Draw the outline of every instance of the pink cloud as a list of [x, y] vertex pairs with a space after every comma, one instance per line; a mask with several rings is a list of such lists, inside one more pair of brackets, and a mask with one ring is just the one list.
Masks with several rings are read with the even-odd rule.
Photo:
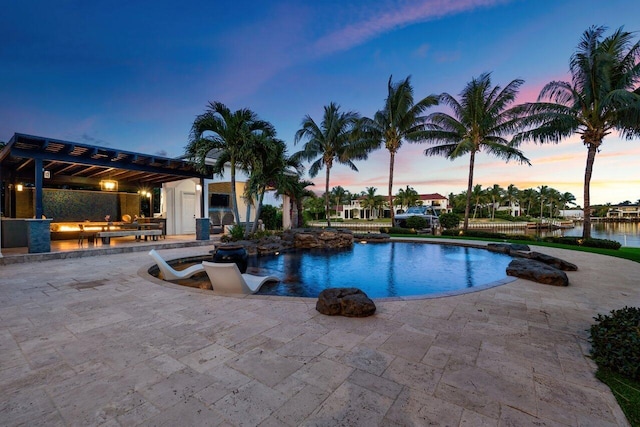
[[[489, 7], [507, 2], [510, 0], [463, 0], [454, 2], [449, 0], [435, 0], [420, 3], [410, 2], [400, 2], [405, 4], [398, 5], [394, 2], [384, 5], [377, 10], [372, 10], [372, 16], [362, 21], [346, 26], [319, 39], [315, 44], [315, 51], [321, 55], [345, 50], [365, 42], [379, 35], [395, 29], [404, 27], [414, 23], [423, 22], [449, 15], [484, 7]], [[377, 13], [381, 8], [388, 11], [383, 13]]]

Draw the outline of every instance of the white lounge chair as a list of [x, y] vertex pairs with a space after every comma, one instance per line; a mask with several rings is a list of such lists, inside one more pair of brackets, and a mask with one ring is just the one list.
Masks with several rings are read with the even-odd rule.
[[271, 281], [280, 281], [280, 279], [274, 276], [257, 276], [249, 274], [241, 274], [235, 263], [215, 263], [203, 261], [202, 264], [212, 284], [214, 292], [219, 293], [246, 294], [253, 294], [259, 291], [260, 287], [266, 282]]
[[196, 264], [187, 268], [183, 270], [176, 270], [171, 267], [153, 248], [149, 253], [150, 256], [153, 257], [162, 273], [165, 280], [176, 280], [188, 278], [196, 274], [204, 271], [204, 267], [200, 264]]

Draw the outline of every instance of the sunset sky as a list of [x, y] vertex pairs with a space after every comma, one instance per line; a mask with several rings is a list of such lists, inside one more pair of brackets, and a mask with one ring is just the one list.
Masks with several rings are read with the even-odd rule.
[[[541, 87], [551, 80], [568, 80], [568, 61], [583, 32], [591, 25], [603, 25], [612, 30], [622, 26], [629, 31], [640, 31], [640, 1], [625, 0], [453, 0], [193, 1], [43, 1], [5, 2], [0, 17], [0, 141], [7, 141], [16, 132], [172, 157], [182, 155], [194, 117], [203, 112], [209, 101], [220, 101], [232, 109], [249, 108], [276, 127], [279, 137], [288, 142], [290, 154], [302, 148], [293, 144], [294, 135], [306, 113], [320, 121], [323, 107], [332, 101], [370, 117], [383, 105], [390, 74], [396, 81], [411, 75], [416, 97], [445, 92], [456, 96], [471, 78], [491, 71], [493, 83], [503, 86], [517, 77], [525, 80], [518, 102], [535, 100]], [[545, 185], [574, 194], [581, 205], [586, 149], [577, 136], [554, 146], [523, 145], [523, 150], [532, 163], [530, 167], [502, 161], [480, 154], [476, 163], [475, 183], [483, 186], [515, 184], [520, 189]], [[592, 204], [640, 200], [640, 140], [627, 141], [611, 134], [596, 157], [592, 187]], [[421, 193], [458, 193], [466, 189], [468, 158], [452, 161], [422, 155], [425, 146], [404, 144], [397, 155], [394, 191], [409, 184]], [[331, 183], [358, 192], [372, 185], [385, 195], [388, 179], [388, 152], [383, 149], [373, 153], [367, 161], [357, 163], [359, 174], [339, 165], [333, 169]], [[316, 191], [323, 191], [323, 175], [316, 179]]]

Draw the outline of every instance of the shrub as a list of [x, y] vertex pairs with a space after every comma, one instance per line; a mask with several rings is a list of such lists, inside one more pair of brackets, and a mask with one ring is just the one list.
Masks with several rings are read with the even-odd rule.
[[633, 379], [640, 380], [640, 308], [634, 307], [624, 307], [623, 309], [611, 311], [611, 315], [599, 315], [595, 319], [597, 323], [590, 327], [592, 349], [591, 353], [593, 359], [599, 367], [611, 370]]
[[238, 224], [236, 224], [229, 228], [229, 233], [232, 240], [242, 240], [244, 237], [244, 227]]
[[544, 238], [543, 241], [548, 242], [561, 244], [572, 245], [578, 246], [581, 239], [580, 237], [558, 237], [550, 236]]
[[406, 224], [407, 228], [418, 230], [419, 230], [423, 229], [427, 227], [427, 221], [425, 218], [417, 216], [412, 216], [408, 218], [407, 217]]
[[[282, 228], [282, 219], [279, 210], [275, 207], [271, 205], [263, 205], [260, 214], [260, 218], [263, 222], [265, 229], [270, 230], [274, 230]], [[280, 220], [277, 219], [280, 218]]]
[[621, 245], [619, 242], [611, 240], [605, 239], [597, 239], [593, 238], [585, 239], [584, 240], [580, 237], [572, 237], [567, 236], [563, 237], [545, 237], [543, 241], [561, 244], [589, 247], [609, 249], [616, 250], [620, 249]]
[[413, 229], [404, 228], [398, 227], [381, 227], [380, 230], [381, 233], [394, 234], [417, 234], [417, 232]]
[[441, 215], [440, 214], [439, 219], [440, 225], [446, 229], [458, 228], [461, 218], [458, 214], [454, 213], [445, 213]]
[[513, 216], [507, 211], [496, 211], [494, 215], [495, 218], [503, 220], [512, 222], [517, 221], [519, 221], [519, 219]]
[[598, 239], [590, 238], [582, 241], [582, 246], [598, 248], [611, 249], [616, 250], [620, 249], [621, 245], [619, 242], [611, 240], [605, 239]]

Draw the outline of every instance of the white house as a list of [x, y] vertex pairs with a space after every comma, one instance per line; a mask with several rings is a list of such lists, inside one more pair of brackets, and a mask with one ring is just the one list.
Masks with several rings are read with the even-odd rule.
[[423, 194], [419, 195], [419, 201], [421, 201], [423, 206], [431, 206], [438, 215], [445, 213], [452, 211], [451, 210], [448, 204], [448, 198], [438, 193], [433, 193], [429, 194]]
[[521, 209], [519, 204], [517, 201], [511, 202], [507, 201], [505, 202], [497, 204], [499, 205], [496, 210], [499, 211], [504, 212], [508, 212], [511, 216], [516, 217], [521, 215]]
[[[360, 197], [356, 199], [351, 200], [349, 204], [334, 206], [335, 213], [335, 217], [343, 219], [367, 219], [390, 218], [390, 208], [386, 205], [379, 209], [370, 209], [362, 206], [365, 197]], [[439, 214], [452, 211], [448, 205], [448, 198], [437, 193], [419, 195], [418, 205], [431, 206]], [[403, 212], [403, 209], [398, 209], [397, 213]]]

